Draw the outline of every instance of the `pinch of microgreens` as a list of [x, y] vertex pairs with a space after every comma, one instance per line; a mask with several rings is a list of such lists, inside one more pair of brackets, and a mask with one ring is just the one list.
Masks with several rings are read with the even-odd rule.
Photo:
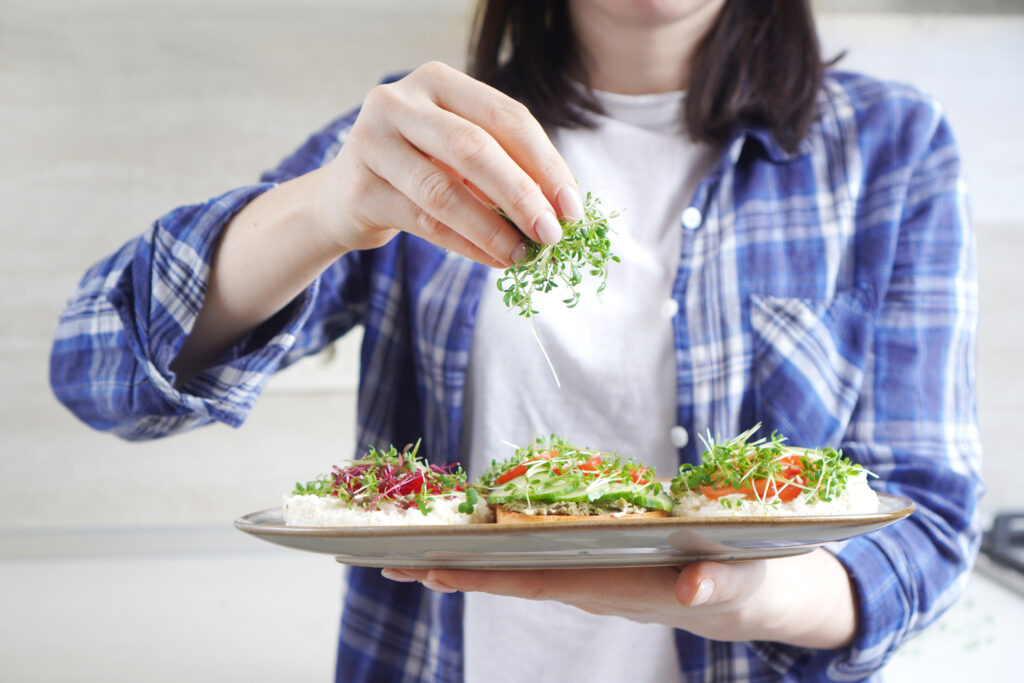
[[[563, 284], [568, 290], [568, 297], [562, 301], [571, 308], [578, 303], [580, 295], [576, 288], [582, 281], [584, 271], [599, 278], [598, 295], [604, 290], [607, 281], [609, 261], [619, 262], [620, 258], [611, 252], [609, 220], [617, 216], [617, 211], [605, 215], [599, 205], [599, 199], [588, 192], [584, 205], [584, 217], [576, 221], [558, 221], [562, 235], [560, 240], [544, 244], [526, 240], [527, 254], [512, 265], [497, 282], [497, 287], [504, 295], [504, 303], [508, 308], [517, 307], [520, 315], [528, 318], [538, 313], [532, 306], [533, 293], [546, 293]], [[497, 209], [499, 215], [509, 220], [503, 211]]]

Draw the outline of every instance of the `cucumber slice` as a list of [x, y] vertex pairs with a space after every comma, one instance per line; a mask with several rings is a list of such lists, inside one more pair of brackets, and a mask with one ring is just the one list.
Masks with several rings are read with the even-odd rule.
[[666, 493], [662, 492], [653, 495], [643, 490], [635, 492], [632, 502], [637, 505], [650, 509], [670, 512], [674, 506], [673, 500]]
[[587, 490], [585, 486], [577, 486], [573, 487], [570, 487], [564, 492], [558, 495], [552, 502], [584, 502], [588, 501], [587, 494]]
[[571, 491], [573, 487], [571, 482], [564, 479], [553, 479], [549, 477], [535, 477], [529, 482], [530, 499], [542, 502], [549, 502], [557, 500]]
[[553, 478], [549, 475], [539, 474], [527, 479], [526, 475], [518, 476], [487, 494], [488, 502], [492, 504], [504, 504], [513, 500], [527, 500], [541, 502], [551, 502], [559, 499], [573, 488], [572, 482], [564, 479]]
[[587, 500], [596, 503], [603, 503], [610, 502], [621, 499], [632, 502], [635, 494], [635, 489], [628, 484], [617, 482], [611, 482], [597, 491], [592, 492], [587, 496]]
[[557, 498], [558, 501], [573, 502], [592, 502], [599, 505], [613, 502], [622, 498], [632, 504], [652, 510], [672, 511], [674, 504], [672, 500], [664, 491], [656, 493], [649, 487], [642, 487], [626, 482], [611, 482], [589, 496], [586, 486], [578, 487]]
[[574, 479], [565, 477], [554, 477], [546, 473], [539, 473], [527, 479], [527, 475], [522, 475], [491, 491], [487, 496], [488, 502], [494, 505], [505, 504], [512, 501], [528, 499], [532, 502], [543, 503], [563, 502], [576, 503], [588, 502], [599, 506], [623, 499], [635, 505], [652, 510], [672, 511], [673, 500], [663, 492], [655, 493], [649, 488], [643, 488], [631, 483], [615, 481], [607, 482], [596, 490], [589, 490], [586, 484], [574, 485]]
[[488, 492], [485, 497], [490, 505], [501, 505], [515, 499], [515, 493], [508, 491], [503, 487], [502, 488]]

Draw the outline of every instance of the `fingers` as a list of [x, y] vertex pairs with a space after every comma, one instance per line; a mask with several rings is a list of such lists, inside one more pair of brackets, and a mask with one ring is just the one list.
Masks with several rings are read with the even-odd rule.
[[397, 210], [392, 216], [393, 222], [387, 227], [399, 227], [447, 248], [469, 255], [464, 248], [452, 245], [470, 244], [476, 254], [486, 253], [492, 266], [494, 261], [506, 266], [514, 262], [523, 237], [495, 212], [476, 199], [472, 191], [443, 169], [414, 149], [395, 145], [381, 145], [374, 156], [366, 160], [369, 169], [404, 197], [400, 203], [393, 197], [387, 197], [392, 203], [380, 209]]
[[422, 109], [418, 115], [402, 119], [400, 133], [414, 146], [428, 156], [442, 161], [462, 178], [471, 179], [473, 185], [504, 211], [520, 230], [532, 239], [549, 243], [557, 242], [561, 235], [561, 228], [553, 205], [537, 183], [510, 155], [497, 139], [486, 130], [473, 122], [446, 110], [434, 107]]
[[[520, 257], [516, 249], [521, 249], [521, 237], [514, 231], [515, 236], [512, 240], [511, 254], [505, 253], [500, 258], [493, 256], [471, 241], [453, 230], [446, 224], [425, 211], [384, 180], [380, 178], [365, 197], [362, 219], [378, 228], [402, 229], [444, 248], [491, 267], [506, 267]], [[501, 219], [484, 208], [487, 220], [496, 218], [503, 223]], [[496, 253], [501, 254], [504, 248], [497, 247]]]
[[410, 570], [390, 569], [386, 568], [381, 570], [381, 573], [384, 578], [397, 582], [404, 583], [419, 582], [425, 587], [436, 592], [443, 593], [450, 593], [457, 592], [457, 589], [453, 588], [434, 582], [427, 578], [428, 570]]
[[[321, 193], [321, 223], [332, 227], [335, 240], [347, 248], [368, 248], [385, 243], [397, 229], [407, 231], [486, 264], [508, 266], [524, 255], [523, 237], [551, 244], [561, 239], [562, 229], [557, 216], [575, 219], [583, 218], [584, 210], [573, 176], [542, 128], [525, 107], [500, 92], [440, 63], [429, 63], [398, 82], [376, 87], [369, 93], [339, 155], [331, 164], [333, 193], [341, 192], [337, 211], [331, 206], [332, 191]], [[370, 196], [380, 193], [374, 185], [384, 185], [405, 198], [405, 203], [390, 195], [380, 207], [372, 206]], [[492, 209], [500, 206], [515, 228]], [[372, 214], [374, 221], [359, 220]]]
[[572, 604], [585, 603], [591, 605], [606, 601], [625, 605], [648, 606], [650, 598], [670, 595], [679, 570], [668, 567], [630, 569], [538, 570], [407, 570], [382, 570], [385, 578], [400, 581], [418, 581], [428, 588], [443, 591], [481, 592], [534, 600], [556, 600]]
[[648, 595], [657, 594], [665, 583], [674, 584], [674, 592], [679, 603], [687, 607], [710, 606], [743, 602], [761, 587], [765, 577], [766, 562], [756, 560], [724, 563], [712, 562], [697, 562], [678, 569], [659, 567], [617, 570], [613, 569], [510, 571], [426, 570], [383, 570], [385, 578], [398, 581], [419, 581], [429, 588], [445, 592], [460, 591], [467, 592], [478, 591], [537, 600], [579, 601], [582, 596], [613, 596], [642, 603]]
[[[557, 215], [576, 220], [583, 218], [583, 209], [573, 175], [537, 120], [531, 115], [527, 107], [494, 88], [478, 81], [442, 63], [431, 63], [423, 66], [427, 76], [435, 76], [439, 85], [434, 91], [434, 101], [441, 107], [489, 132], [503, 149], [538, 185]], [[499, 204], [505, 211], [510, 210], [503, 204]]]
[[583, 217], [583, 208], [573, 176], [543, 129], [524, 106], [501, 92], [441, 63], [428, 63], [399, 83], [378, 90], [377, 94], [394, 113], [389, 119], [403, 137], [425, 154], [442, 162], [470, 181], [508, 214], [512, 221], [531, 238], [548, 242], [557, 241], [561, 233], [555, 217], [561, 215], [575, 220]]
[[426, 587], [439, 592], [487, 592], [492, 594], [544, 600], [563, 591], [566, 581], [571, 582], [578, 573], [571, 570], [557, 571], [538, 570], [534, 571], [504, 571], [496, 570], [476, 571], [472, 570], [410, 569], [382, 569], [382, 575], [387, 579], [402, 582], [418, 581]]
[[680, 573], [675, 588], [676, 597], [680, 604], [689, 607], [709, 606], [741, 602], [750, 596], [760, 587], [764, 580], [766, 568], [765, 562], [756, 560], [724, 563], [712, 562], [698, 562], [685, 566]]

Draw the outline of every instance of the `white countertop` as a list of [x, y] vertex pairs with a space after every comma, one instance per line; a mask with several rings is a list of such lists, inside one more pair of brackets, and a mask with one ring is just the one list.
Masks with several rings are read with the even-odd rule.
[[891, 682], [1013, 680], [1012, 672], [1019, 672], [1022, 663], [1021, 650], [1024, 645], [1024, 596], [1006, 587], [980, 569], [976, 569], [961, 599], [955, 604], [932, 626], [904, 645], [891, 661], [886, 670], [885, 680]]
[[[0, 598], [5, 618], [0, 620], [0, 680], [59, 681], [302, 680], [329, 680], [332, 675], [343, 580], [341, 568], [328, 557], [279, 548], [248, 538], [231, 528], [196, 528], [94, 531], [88, 538], [78, 531], [72, 544], [58, 532], [13, 535], [6, 531], [0, 551]], [[976, 570], [963, 597], [936, 624], [907, 644], [894, 658], [886, 673], [887, 681], [926, 681], [1002, 680], [1021, 665], [1018, 653], [1024, 640], [1024, 597]]]

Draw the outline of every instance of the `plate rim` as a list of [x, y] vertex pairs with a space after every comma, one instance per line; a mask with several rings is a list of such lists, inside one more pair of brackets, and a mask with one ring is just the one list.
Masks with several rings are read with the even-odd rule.
[[615, 531], [648, 527], [686, 528], [691, 527], [763, 526], [770, 527], [788, 526], [795, 527], [814, 525], [844, 526], [850, 524], [888, 524], [908, 517], [916, 511], [916, 503], [905, 496], [876, 491], [880, 499], [886, 499], [897, 508], [883, 512], [841, 515], [765, 517], [761, 516], [701, 517], [669, 517], [626, 520], [604, 519], [592, 521], [565, 521], [497, 522], [443, 525], [348, 526], [326, 527], [290, 526], [253, 522], [252, 518], [281, 511], [280, 505], [256, 511], [237, 517], [233, 524], [239, 530], [254, 535], [347, 538], [464, 535], [468, 536], [516, 533], [545, 534], [593, 529]]

